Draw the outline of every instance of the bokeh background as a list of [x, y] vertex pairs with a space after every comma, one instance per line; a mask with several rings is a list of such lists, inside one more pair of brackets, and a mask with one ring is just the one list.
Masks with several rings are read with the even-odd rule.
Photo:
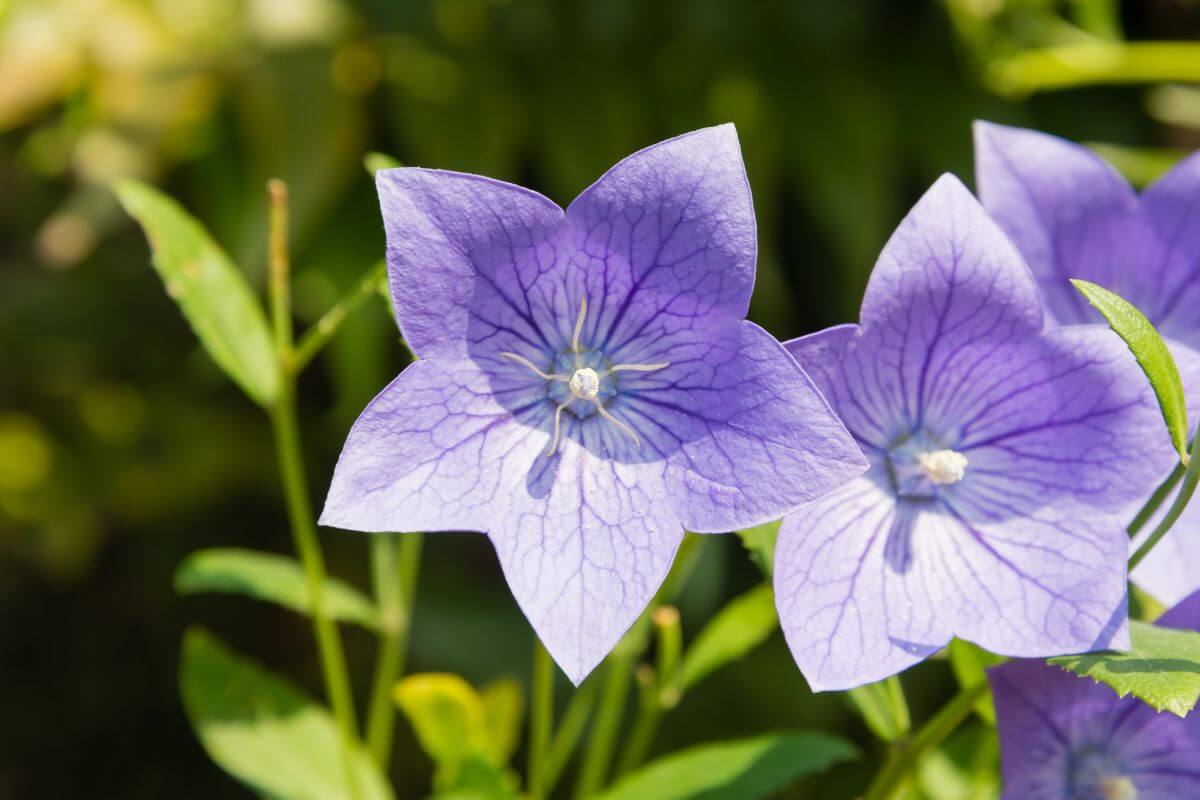
[[[0, 798], [248, 798], [203, 755], [184, 718], [175, 684], [180, 634], [201, 621], [242, 650], [320, 693], [310, 626], [303, 618], [237, 597], [179, 598], [171, 590], [172, 571], [187, 553], [202, 546], [237, 545], [287, 553], [290, 546], [264, 418], [205, 356], [150, 268], [143, 234], [120, 211], [107, 185], [121, 175], [157, 182], [205, 222], [258, 287], [265, 283], [265, 179], [280, 176], [291, 185], [297, 317], [311, 322], [383, 253], [383, 232], [364, 153], [380, 150], [411, 164], [484, 173], [530, 186], [565, 204], [620, 156], [680, 132], [732, 119], [741, 137], [759, 218], [759, 272], [752, 316], [782, 339], [852, 319], [874, 256], [909, 205], [941, 171], [971, 180], [970, 122], [975, 118], [1032, 126], [1094, 144], [1142, 183], [1200, 142], [1200, 91], [1175, 81], [1200, 80], [1200, 53], [1190, 45], [1153, 51], [1121, 42], [1187, 41], [1200, 34], [1200, 5], [1189, 0], [909, 0], [754, 2], [707, 0], [0, 0]], [[427, 538], [409, 668], [459, 672], [476, 684], [506, 674], [526, 677], [531, 640], [484, 538], [465, 534]], [[654, 751], [778, 728], [821, 726], [861, 743], [866, 761], [797, 787], [790, 797], [849, 796], [864, 784], [879, 748], [840, 697], [810, 694], [777, 634], [747, 659], [708, 680], [665, 722]], [[372, 300], [344, 327], [302, 384], [302, 415], [314, 495], [321, 498], [344, 434], [361, 406], [405, 363], [386, 305]], [[733, 536], [710, 541], [680, 603], [685, 632], [692, 634], [714, 609], [761, 578]], [[954, 689], [946, 663], [930, 662], [904, 676], [916, 718], [925, 715]], [[367, 550], [359, 535], [325, 530], [323, 540], [334, 574], [367, 585]], [[393, 776], [402, 798], [427, 791], [429, 768], [402, 719]], [[356, 685], [367, 685], [374, 644], [364, 633], [345, 631]]]

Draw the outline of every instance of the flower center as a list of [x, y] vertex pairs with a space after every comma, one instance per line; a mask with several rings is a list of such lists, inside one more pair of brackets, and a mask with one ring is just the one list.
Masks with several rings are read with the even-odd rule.
[[1123, 776], [1107, 776], [1100, 781], [1100, 793], [1104, 800], [1137, 800], [1138, 796], [1137, 788], [1129, 777]]
[[[561, 372], [545, 372], [526, 357], [512, 352], [501, 352], [500, 355], [525, 367], [547, 382], [547, 397], [557, 403], [554, 413], [552, 434], [546, 453], [547, 457], [555, 453], [560, 436], [562, 412], [569, 407], [581, 421], [594, 413], [632, 440], [635, 446], [640, 447], [640, 439], [632, 427], [612, 414], [605, 403], [617, 394], [615, 387], [603, 380], [619, 372], [651, 372], [667, 368], [670, 363], [642, 364], [611, 364], [597, 352], [584, 352], [580, 340], [586, 318], [587, 303], [584, 297], [574, 329], [570, 351], [559, 354], [551, 368], [565, 370]], [[572, 405], [579, 400], [583, 405]]]
[[583, 367], [576, 370], [569, 380], [568, 386], [571, 393], [575, 398], [582, 400], [595, 400], [599, 394], [600, 386], [600, 379], [598, 373], [590, 367]]
[[897, 436], [888, 444], [885, 455], [889, 478], [897, 496], [919, 500], [931, 500], [963, 480], [967, 472], [968, 459], [964, 454], [953, 449], [936, 434], [922, 429]]
[[1068, 762], [1068, 783], [1072, 796], [1095, 798], [1099, 800], [1138, 800], [1139, 791], [1118, 759], [1114, 759], [1103, 746], [1089, 746], [1077, 751]]
[[916, 458], [929, 481], [936, 485], [952, 485], [963, 479], [968, 460], [965, 456], [955, 450], [943, 449], [930, 452], [917, 452]]

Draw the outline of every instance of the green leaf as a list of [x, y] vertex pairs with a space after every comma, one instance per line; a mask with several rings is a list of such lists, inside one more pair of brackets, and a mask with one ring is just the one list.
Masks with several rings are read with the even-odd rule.
[[[949, 661], [961, 688], [966, 688], [975, 685], [986, 679], [986, 668], [1004, 662], [1004, 657], [993, 654], [972, 643], [957, 638], [952, 640], [948, 648]], [[976, 713], [991, 725], [995, 725], [995, 711], [991, 693], [986, 693], [975, 706]]]
[[524, 700], [521, 684], [517, 681], [510, 678], [503, 678], [484, 686], [480, 691], [486, 729], [488, 750], [499, 764], [507, 763], [517, 747], [524, 711]]
[[439, 766], [460, 764], [469, 754], [487, 751], [487, 732], [483, 702], [477, 692], [463, 678], [452, 674], [431, 673], [408, 676], [395, 686], [394, 698], [411, 723], [422, 748]]
[[1163, 418], [1174, 446], [1184, 464], [1188, 463], [1187, 441], [1188, 425], [1184, 392], [1176, 364], [1168, 348], [1149, 320], [1134, 306], [1116, 294], [1090, 282], [1074, 279], [1072, 283], [1105, 318], [1113, 330], [1126, 342], [1149, 381], [1156, 395]]
[[773, 556], [777, 539], [782, 521], [775, 521], [736, 532], [752, 559], [765, 575], [770, 576], [773, 570]]
[[[194, 628], [185, 635], [180, 672], [181, 692], [186, 713], [206, 752], [224, 770], [260, 794], [279, 800], [339, 800], [350, 797], [335, 722], [327, 710], [288, 682], [229, 650], [206, 631]], [[360, 800], [390, 800], [394, 794], [366, 750], [356, 742], [352, 756]]]
[[706, 625], [686, 652], [681, 669], [681, 691], [687, 690], [716, 670], [744, 656], [768, 638], [778, 625], [771, 585], [763, 583], [731, 601]]
[[1111, 687], [1122, 697], [1132, 694], [1159, 711], [1167, 711], [1185, 718], [1200, 698], [1200, 633], [1161, 627], [1144, 622], [1130, 621], [1131, 647], [1129, 652], [1100, 652], [1052, 658], [1047, 662], [1084, 677], [1090, 677]]
[[898, 677], [893, 676], [884, 680], [854, 688], [846, 692], [847, 699], [855, 706], [873, 733], [881, 739], [888, 742], [895, 742], [907, 734], [911, 727], [911, 720], [906, 700]]
[[403, 166], [399, 160], [389, 155], [379, 152], [372, 151], [367, 153], [363, 159], [363, 165], [369, 174], [373, 175], [380, 170], [396, 168]]
[[745, 740], [706, 744], [677, 752], [660, 759], [625, 777], [609, 790], [600, 794], [596, 800], [702, 800], [757, 800], [771, 796], [802, 776], [822, 771], [835, 764], [853, 759], [856, 755], [854, 748], [842, 740], [822, 733], [793, 732], [767, 735]]
[[[181, 595], [204, 593], [221, 593], [240, 594], [281, 605], [303, 614], [310, 613], [310, 598], [307, 578], [301, 564], [291, 557], [235, 548], [213, 548], [194, 552], [185, 559], [175, 573], [174, 590]], [[335, 578], [326, 578], [323, 595], [326, 613], [331, 618], [361, 625], [376, 631], [380, 625], [377, 609], [370, 600], [355, 588]]]
[[153, 264], [163, 281], [169, 296], [176, 301], [202, 344], [219, 366], [254, 400], [264, 407], [273, 403], [281, 388], [279, 368], [266, 318], [261, 305], [243, 276], [201, 225], [176, 202], [156, 189], [137, 181], [121, 180], [113, 187], [125, 210], [141, 224], [153, 250]]

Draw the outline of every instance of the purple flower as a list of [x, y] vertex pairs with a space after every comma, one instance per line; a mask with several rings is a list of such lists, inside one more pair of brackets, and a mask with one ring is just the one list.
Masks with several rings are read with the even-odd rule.
[[1035, 656], [1127, 646], [1125, 587], [1126, 536], [1117, 510], [1148, 486], [1161, 464], [1162, 449], [1148, 452], [1145, 443], [1162, 427], [1151, 393], [1122, 342], [1103, 326], [1075, 326], [1045, 332], [1037, 285], [1012, 245], [958, 180], [944, 175], [913, 208], [884, 248], [867, 286], [858, 324], [835, 327], [785, 345], [812, 376], [864, 450], [872, 466], [868, 473], [784, 520], [777, 547], [775, 589], [783, 629], [794, 656], [814, 690], [849, 688], [894, 674], [937, 651], [956, 635], [1001, 654]]
[[745, 319], [754, 276], [756, 223], [734, 127], [727, 125], [690, 133], [644, 150], [619, 163], [564, 210], [540, 194], [484, 177], [421, 169], [392, 169], [378, 174], [395, 316], [418, 360], [373, 400], [350, 431], [321, 517], [324, 524], [365, 531], [486, 530], [517, 601], [560, 667], [577, 683], [603, 658], [645, 607], [664, 578], [685, 530], [717, 532], [769, 521], [838, 487], [867, 468], [861, 453], [814, 386], [778, 342]]
[[[1082, 278], [1104, 286], [1138, 306], [1168, 340], [1182, 371], [1192, 414], [1200, 410], [1200, 369], [1193, 349], [1200, 350], [1200, 152], [1184, 160], [1139, 196], [1111, 166], [1085, 147], [1042, 133], [980, 122], [975, 125], [977, 185], [982, 203], [1024, 256], [1040, 286], [1050, 318], [1059, 324], [1094, 323], [1100, 319], [1067, 279]], [[1200, 587], [1200, 574], [1190, 567], [1200, 559], [1200, 504], [1193, 503], [1171, 531], [1132, 574], [1132, 580], [1167, 604], [1174, 604]]]
[[[1200, 714], [1191, 714], [1185, 720], [1169, 713], [1160, 713], [1133, 696], [1121, 698], [1110, 688], [1035, 660], [1011, 662], [988, 670], [996, 707], [1004, 785], [1003, 800], [1178, 800], [1200, 796]], [[1194, 594], [1166, 614], [1156, 624], [1195, 631], [1200, 627], [1200, 593]]]

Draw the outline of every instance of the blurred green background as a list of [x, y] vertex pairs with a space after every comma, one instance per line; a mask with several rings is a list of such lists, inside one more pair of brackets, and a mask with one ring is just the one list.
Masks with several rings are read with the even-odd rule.
[[[1123, 46], [1122, 41], [1192, 40], [1200, 31], [1200, 5], [1183, 0], [1137, 2], [1020, 0], [720, 2], [716, 0], [413, 0], [0, 0], [0, 797], [249, 797], [208, 760], [189, 730], [176, 693], [177, 647], [186, 624], [203, 621], [240, 649], [320, 694], [311, 630], [305, 619], [236, 597], [177, 598], [170, 587], [174, 567], [192, 549], [223, 544], [289, 552], [269, 432], [260, 414], [211, 364], [151, 270], [145, 238], [114, 202], [107, 183], [120, 175], [158, 182], [205, 222], [259, 287], [265, 282], [265, 180], [276, 175], [291, 185], [297, 317], [311, 322], [383, 253], [383, 231], [363, 155], [377, 149], [411, 164], [483, 173], [531, 186], [564, 204], [622, 155], [677, 133], [729, 120], [737, 124], [755, 197], [761, 245], [753, 317], [782, 339], [852, 319], [875, 254], [912, 201], [942, 171], [971, 179], [970, 122], [977, 117], [1035, 127], [1099, 145], [1136, 181], [1145, 182], [1200, 141], [1200, 91], [1172, 81], [1200, 81], [1197, 50]], [[459, 672], [475, 684], [503, 675], [527, 676], [531, 639], [484, 538], [465, 534], [427, 538], [409, 668]], [[777, 634], [748, 659], [706, 681], [665, 723], [654, 750], [782, 728], [821, 727], [853, 738], [875, 762], [880, 750], [840, 697], [811, 695]], [[347, 324], [302, 383], [302, 411], [314, 496], [321, 499], [340, 445], [358, 410], [404, 363], [389, 309], [373, 300]], [[711, 540], [680, 604], [686, 633], [760, 577], [732, 536]], [[954, 689], [947, 665], [931, 661], [904, 677], [918, 720]], [[366, 541], [353, 533], [322, 533], [333, 573], [367, 585]], [[429, 768], [402, 720], [393, 772], [401, 798], [427, 791]], [[871, 770], [854, 764], [794, 790], [793, 797], [852, 796]], [[368, 682], [373, 645], [365, 633], [346, 629], [351, 667], [360, 689]]]

